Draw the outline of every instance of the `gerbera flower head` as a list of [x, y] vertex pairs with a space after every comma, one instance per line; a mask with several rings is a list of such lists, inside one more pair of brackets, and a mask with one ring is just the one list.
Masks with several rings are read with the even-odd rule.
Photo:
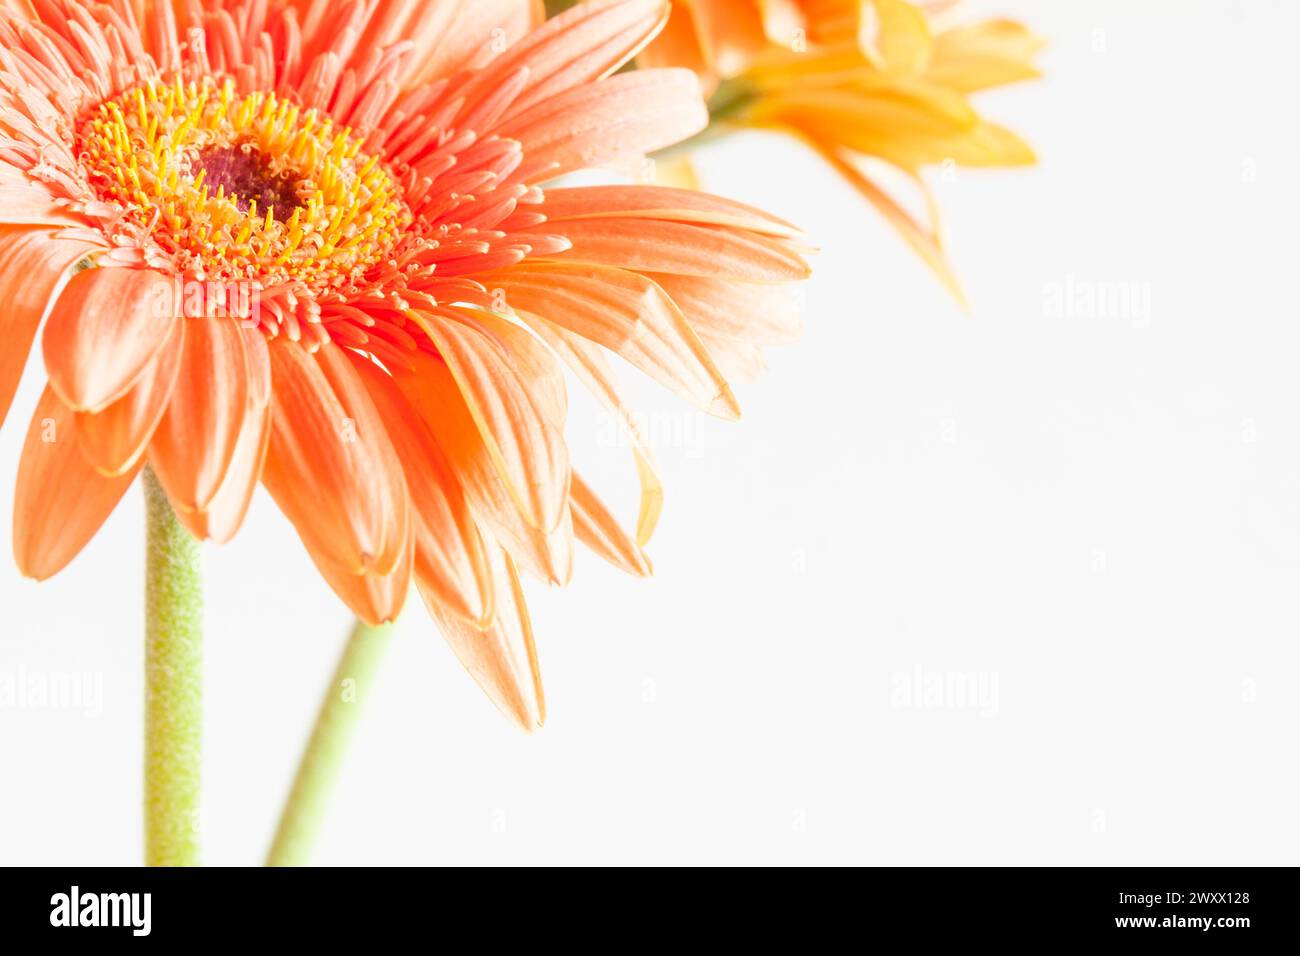
[[[970, 94], [1040, 75], [1032, 61], [1044, 43], [1021, 24], [1003, 19], [961, 25], [950, 20], [957, 0], [914, 3], [903, 0], [674, 0], [670, 23], [637, 60], [645, 66], [685, 66], [700, 75], [716, 119], [731, 125], [788, 132], [811, 145], [900, 232], [960, 300], [962, 291], [945, 257], [936, 207], [920, 175], [925, 169], [944, 164], [983, 167], [1018, 166], [1035, 162], [1033, 150], [1011, 131], [982, 117], [970, 103]], [[878, 173], [881, 166], [892, 167], [920, 189], [919, 210], [897, 200]]]
[[[694, 135], [708, 120], [693, 73], [672, 69], [615, 73], [666, 21], [662, 0], [595, 0], [543, 24], [540, 5], [526, 0], [107, 0], [17, 0], [0, 9], [0, 266], [6, 348], [0, 355], [0, 416], [6, 413], [39, 324], [48, 384], [28, 428], [15, 497], [14, 550], [21, 571], [39, 579], [55, 574], [83, 548], [147, 462], [183, 523], [198, 537], [225, 542], [237, 532], [259, 480], [292, 523], [325, 580], [362, 619], [393, 619], [413, 582], [461, 659], [502, 709], [526, 726], [541, 722], [544, 706], [518, 569], [561, 583], [569, 578], [575, 539], [631, 573], [649, 573], [644, 551], [663, 497], [648, 446], [640, 440], [605, 353], [612, 352], [713, 414], [735, 418], [739, 409], [721, 368], [755, 371], [759, 346], [787, 341], [798, 331], [789, 283], [807, 275], [795, 229], [766, 213], [713, 196], [652, 186], [542, 187], [575, 170], [620, 163]], [[629, 425], [643, 497], [634, 533], [625, 531], [571, 466], [564, 439], [566, 366]]]

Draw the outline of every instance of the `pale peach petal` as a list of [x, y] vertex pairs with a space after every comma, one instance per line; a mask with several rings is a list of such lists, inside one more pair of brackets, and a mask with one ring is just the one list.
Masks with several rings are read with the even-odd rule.
[[700, 277], [651, 273], [646, 276], [660, 286], [672, 299], [697, 333], [727, 340], [764, 345], [783, 345], [797, 341], [801, 333], [801, 309], [793, 287], [739, 282]]
[[485, 278], [486, 282], [504, 291], [506, 304], [527, 320], [525, 313], [535, 314], [609, 348], [647, 374], [701, 408], [725, 418], [739, 418], [740, 411], [734, 395], [682, 313], [664, 291], [651, 280], [634, 272], [601, 266], [558, 263], [522, 264], [514, 269]]
[[574, 529], [570, 504], [564, 503], [558, 524], [552, 531], [544, 533], [524, 522], [500, 495], [479, 486], [473, 499], [476, 518], [484, 530], [491, 533], [522, 570], [542, 581], [557, 587], [567, 586], [572, 578], [575, 558]]
[[61, 402], [51, 387], [46, 387], [32, 418], [21, 457], [14, 502], [13, 530], [14, 556], [21, 573], [41, 581], [58, 572], [77, 555], [103, 523], [133, 481], [140, 463], [119, 476], [104, 477], [86, 462], [78, 449], [74, 413]]
[[630, 409], [614, 374], [599, 347], [584, 338], [538, 316], [525, 315], [530, 325], [614, 416], [633, 453], [641, 490], [636, 539], [638, 546], [645, 548], [653, 535], [663, 506], [663, 486], [654, 462], [652, 450], [643, 435], [635, 415]]
[[401, 41], [411, 42], [418, 52], [405, 79], [408, 84], [450, 75], [459, 70], [482, 66], [494, 60], [544, 19], [540, 0], [414, 0], [410, 2], [392, 2], [379, 5], [359, 45], [362, 51]]
[[537, 231], [557, 231], [570, 241], [571, 248], [555, 257], [564, 261], [609, 266], [644, 272], [660, 272], [757, 282], [788, 282], [806, 279], [811, 272], [802, 257], [784, 242], [752, 232], [698, 225], [684, 222], [610, 217], [568, 221], [536, 227]]
[[51, 196], [43, 190], [0, 182], [0, 224], [11, 225], [69, 227], [78, 227], [86, 225], [83, 220], [69, 213], [66, 209], [55, 204]]
[[648, 219], [687, 222], [704, 225], [725, 226], [772, 236], [794, 238], [802, 235], [798, 228], [759, 209], [731, 200], [693, 190], [660, 185], [599, 185], [583, 187], [548, 188], [537, 210], [547, 216], [548, 225], [578, 219]]
[[544, 101], [504, 124], [497, 132], [502, 136], [517, 140], [523, 145], [526, 158], [519, 175], [527, 181], [550, 179], [577, 170], [612, 165], [674, 144], [705, 128], [709, 119], [695, 76], [686, 70], [635, 70], [575, 88]]
[[566, 424], [568, 403], [564, 376], [552, 353], [528, 330], [497, 315], [480, 309], [450, 308], [443, 313], [468, 325], [492, 340], [513, 362], [525, 387], [536, 400], [542, 413], [553, 426], [562, 431]]
[[172, 307], [172, 285], [157, 273], [125, 268], [91, 268], [75, 274], [53, 306], [43, 336], [43, 352], [51, 386], [68, 407], [81, 411], [97, 412], [122, 397], [143, 374], [165, 343], [177, 318]]
[[39, 324], [60, 281], [69, 268], [98, 247], [90, 242], [57, 238], [52, 230], [0, 226], [0, 260], [5, 264], [0, 273], [0, 301], [6, 304], [0, 312], [0, 335], [5, 345], [0, 351], [0, 424], [5, 420]]
[[513, 116], [550, 97], [605, 76], [636, 54], [666, 17], [664, 0], [595, 0], [574, 7], [556, 16], [509, 49], [482, 78], [483, 83], [495, 81], [501, 75], [526, 66], [529, 74], [528, 88], [516, 99], [507, 116]]
[[605, 560], [630, 574], [645, 577], [653, 573], [649, 561], [635, 541], [625, 532], [599, 498], [575, 471], [572, 481], [571, 501], [575, 534], [578, 539]]
[[747, 384], [755, 383], [761, 378], [767, 367], [760, 347], [751, 343], [715, 337], [701, 331], [700, 336], [702, 342], [719, 368], [731, 381]]
[[426, 603], [456, 656], [503, 714], [515, 721], [522, 729], [529, 731], [544, 724], [546, 711], [538, 658], [531, 626], [518, 576], [510, 559], [499, 547], [490, 547], [497, 598], [497, 612], [492, 627], [477, 629], [444, 610], [434, 595], [421, 591]]

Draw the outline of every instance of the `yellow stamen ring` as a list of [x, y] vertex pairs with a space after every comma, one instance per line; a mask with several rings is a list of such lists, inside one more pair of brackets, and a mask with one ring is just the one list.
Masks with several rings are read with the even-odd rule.
[[335, 127], [331, 118], [266, 91], [237, 96], [231, 81], [182, 83], [179, 78], [169, 84], [145, 84], [100, 104], [79, 126], [78, 156], [102, 200], [122, 206], [124, 218], [174, 261], [179, 272], [217, 278], [257, 280], [265, 286], [298, 281], [318, 290], [348, 287], [391, 250], [413, 220], [400, 189], [384, 164], [361, 151], [362, 141], [347, 127]]

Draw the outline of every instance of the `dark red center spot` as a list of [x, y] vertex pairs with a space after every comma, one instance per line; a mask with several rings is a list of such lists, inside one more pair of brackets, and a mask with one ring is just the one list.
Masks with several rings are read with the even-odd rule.
[[215, 195], [218, 187], [224, 187], [225, 194], [231, 197], [241, 211], [247, 211], [254, 200], [260, 217], [269, 207], [275, 219], [284, 221], [299, 207], [298, 188], [299, 178], [291, 173], [277, 173], [271, 170], [261, 153], [249, 144], [230, 146], [212, 146], [199, 151], [198, 167], [205, 171], [204, 183], [209, 187], [209, 195]]

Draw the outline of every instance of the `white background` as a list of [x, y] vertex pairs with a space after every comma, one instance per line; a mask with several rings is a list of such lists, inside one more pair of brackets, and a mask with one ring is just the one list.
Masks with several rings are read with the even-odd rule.
[[[669, 489], [650, 582], [626, 579], [584, 553], [568, 590], [531, 589], [551, 715], [545, 730], [525, 737], [497, 715], [454, 660], [420, 607], [412, 605], [367, 711], [319, 847], [319, 863], [486, 863], [1279, 864], [1297, 861], [1296, 679], [1300, 584], [1300, 406], [1295, 299], [1300, 8], [1280, 0], [995, 2], [970, 10], [1017, 14], [1050, 38], [1045, 81], [983, 96], [984, 111], [1026, 134], [1042, 156], [1037, 170], [936, 176], [955, 262], [974, 305], [964, 316], [875, 214], [796, 145], [757, 136], [719, 147], [701, 161], [709, 186], [797, 220], [820, 244], [802, 344], [772, 352], [770, 375], [740, 392], [746, 419], [736, 426], [700, 418], [649, 384], [640, 387]], [[137, 488], [70, 569], [41, 586], [0, 565], [0, 672], [92, 672], [103, 677], [103, 712], [0, 709], [0, 863], [117, 864], [140, 860], [142, 506]], [[235, 544], [207, 553], [206, 860], [217, 865], [257, 863], [349, 621], [264, 493]], [[595, 406], [574, 397], [570, 439], [585, 473], [631, 513], [630, 457], [609, 444]], [[1150, 311], [1053, 309], [1052, 292], [1134, 282]], [[35, 361], [0, 440], [0, 472], [9, 484], [42, 375]], [[906, 699], [918, 672], [922, 681], [976, 675], [985, 696]]]

